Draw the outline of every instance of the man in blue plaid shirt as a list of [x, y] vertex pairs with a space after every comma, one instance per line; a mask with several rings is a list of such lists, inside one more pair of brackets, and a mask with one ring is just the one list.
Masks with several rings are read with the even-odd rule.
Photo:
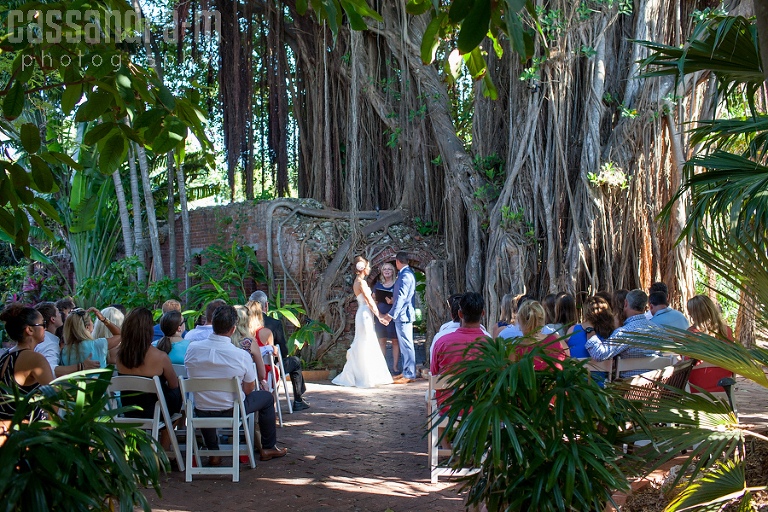
[[[646, 318], [645, 311], [648, 301], [648, 296], [641, 289], [634, 289], [628, 293], [625, 300], [624, 311], [627, 317], [624, 325], [616, 329], [607, 340], [602, 340], [596, 334], [593, 327], [582, 322], [585, 331], [589, 337], [585, 346], [592, 358], [596, 361], [601, 361], [615, 357], [619, 355], [623, 358], [629, 358], [648, 357], [658, 355], [658, 351], [640, 348], [628, 345], [624, 340], [628, 340], [631, 334], [647, 334], [660, 332], [660, 327]], [[621, 372], [620, 378], [630, 377], [650, 371], [641, 369]]]

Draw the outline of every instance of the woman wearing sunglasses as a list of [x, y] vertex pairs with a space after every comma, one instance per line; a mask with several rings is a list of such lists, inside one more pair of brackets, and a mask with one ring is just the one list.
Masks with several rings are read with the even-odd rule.
[[[48, 385], [53, 379], [50, 365], [42, 354], [34, 352], [34, 348], [45, 340], [45, 330], [43, 316], [36, 310], [18, 303], [11, 303], [4, 308], [0, 314], [0, 321], [4, 322], [6, 332], [10, 338], [16, 342], [16, 346], [12, 348], [0, 358], [0, 383], [12, 389], [17, 387], [21, 396], [35, 390], [41, 385]], [[3, 432], [14, 414], [16, 407], [14, 400], [7, 401], [0, 399], [0, 432]], [[38, 419], [39, 410], [29, 420]]]

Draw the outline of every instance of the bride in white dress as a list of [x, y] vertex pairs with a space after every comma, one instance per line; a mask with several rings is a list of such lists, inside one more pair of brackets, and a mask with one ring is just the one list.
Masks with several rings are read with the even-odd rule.
[[338, 385], [366, 388], [393, 383], [393, 379], [390, 373], [380, 347], [375, 330], [373, 319], [374, 315], [382, 321], [368, 285], [364, 278], [370, 273], [370, 267], [366, 259], [359, 256], [355, 259], [355, 267], [357, 275], [353, 287], [358, 303], [358, 308], [355, 319], [355, 334], [353, 342], [347, 352], [345, 365], [343, 370], [332, 382]]

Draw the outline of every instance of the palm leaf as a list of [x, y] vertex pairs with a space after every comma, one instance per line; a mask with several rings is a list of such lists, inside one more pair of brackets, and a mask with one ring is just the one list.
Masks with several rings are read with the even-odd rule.
[[706, 474], [690, 485], [674, 500], [667, 507], [666, 512], [680, 512], [688, 510], [718, 510], [727, 502], [742, 497], [747, 491], [745, 480], [745, 473], [743, 463], [728, 462], [717, 462], [717, 468]]

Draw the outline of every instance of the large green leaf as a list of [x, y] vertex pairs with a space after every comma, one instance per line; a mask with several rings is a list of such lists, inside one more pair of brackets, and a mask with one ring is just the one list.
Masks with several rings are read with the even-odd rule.
[[38, 191], [42, 193], [50, 193], [55, 186], [54, 177], [47, 163], [37, 155], [32, 155], [30, 158], [30, 162], [32, 178]]
[[477, 0], [472, 8], [462, 23], [457, 42], [458, 48], [462, 54], [466, 54], [474, 50], [485, 38], [488, 31], [491, 18], [491, 7], [490, 2], [483, 0]]
[[448, 15], [448, 18], [451, 23], [458, 23], [468, 16], [468, 15], [477, 1], [483, 3], [487, 0], [455, 0], [451, 2]]
[[666, 510], [670, 512], [675, 512], [700, 508], [705, 510], [710, 509], [716, 504], [718, 509], [728, 501], [741, 497], [747, 490], [745, 483], [745, 472], [743, 464], [727, 461], [726, 463], [718, 462], [718, 467], [705, 475], [690, 485], [670, 503]]
[[106, 175], [112, 174], [123, 162], [127, 153], [128, 145], [125, 138], [121, 132], [117, 132], [106, 140], [104, 147], [100, 153], [98, 158], [100, 172]]
[[3, 100], [3, 114], [6, 119], [13, 120], [20, 116], [23, 111], [25, 100], [25, 92], [22, 83], [18, 81], [15, 81]]
[[39, 150], [41, 145], [40, 132], [37, 126], [31, 123], [24, 123], [20, 129], [20, 138], [23, 148], [29, 153], [35, 153]]
[[95, 120], [103, 114], [109, 107], [114, 96], [110, 93], [100, 89], [98, 89], [88, 95], [88, 100], [79, 106], [75, 118], [75, 122], [83, 122]]
[[421, 44], [421, 57], [424, 64], [430, 64], [434, 61], [440, 42], [439, 33], [442, 25], [446, 18], [446, 14], [441, 14], [431, 20], [426, 29]]

